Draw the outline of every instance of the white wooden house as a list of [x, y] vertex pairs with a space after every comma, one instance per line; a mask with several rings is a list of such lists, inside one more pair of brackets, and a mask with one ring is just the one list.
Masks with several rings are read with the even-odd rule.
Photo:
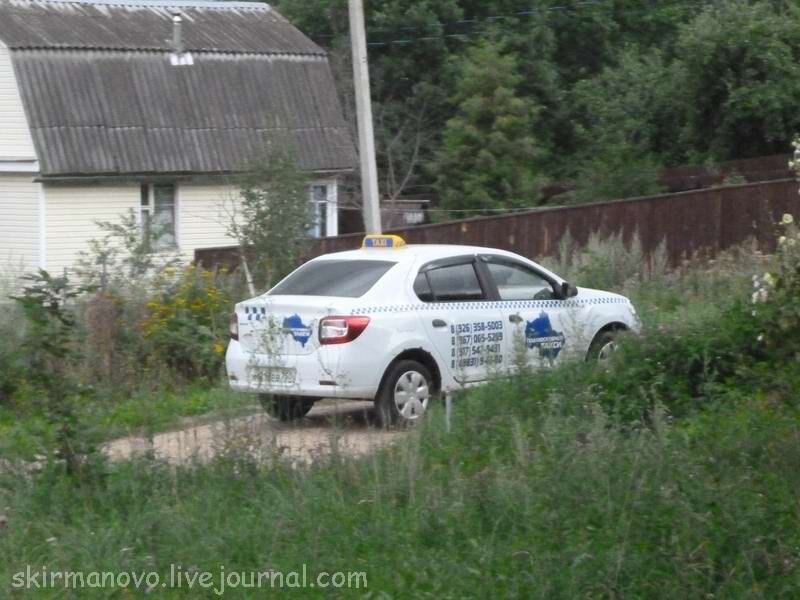
[[269, 6], [264, 3], [154, 0], [0, 0], [0, 269], [9, 263], [56, 272], [71, 266], [90, 239], [102, 237], [95, 221], [113, 221], [132, 208], [145, 226], [153, 218], [170, 230], [172, 244], [189, 260], [195, 249], [231, 245], [220, 209], [224, 199], [236, 194], [227, 183], [261, 147], [275, 139], [289, 140], [304, 170], [313, 175], [309, 198], [318, 213], [315, 235], [337, 235], [337, 189], [339, 176], [353, 169], [356, 155], [336, 94], [326, 53]]

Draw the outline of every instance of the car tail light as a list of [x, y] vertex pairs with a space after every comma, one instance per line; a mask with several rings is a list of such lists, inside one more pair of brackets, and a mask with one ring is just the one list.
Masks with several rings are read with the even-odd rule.
[[365, 329], [370, 321], [370, 317], [354, 316], [341, 317], [335, 316], [323, 318], [320, 323], [319, 330], [320, 345], [341, 344], [351, 342], [357, 338]]
[[239, 336], [238, 319], [237, 315], [234, 311], [230, 318], [229, 325], [229, 330], [230, 338], [234, 340], [239, 340]]

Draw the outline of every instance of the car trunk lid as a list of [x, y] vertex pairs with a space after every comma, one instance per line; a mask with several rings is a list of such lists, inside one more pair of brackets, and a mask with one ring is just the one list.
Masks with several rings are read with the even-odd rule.
[[239, 340], [244, 350], [248, 352], [280, 356], [295, 356], [312, 354], [319, 346], [319, 322], [324, 316], [348, 314], [337, 300], [318, 297], [296, 296], [268, 296], [260, 299], [246, 301], [237, 305], [236, 311], [239, 328]]

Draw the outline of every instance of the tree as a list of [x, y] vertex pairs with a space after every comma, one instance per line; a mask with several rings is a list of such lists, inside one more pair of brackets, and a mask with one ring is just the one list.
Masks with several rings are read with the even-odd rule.
[[[430, 182], [422, 166], [431, 160], [445, 120], [449, 117], [447, 72], [446, 67], [453, 52], [462, 49], [465, 42], [445, 35], [445, 24], [464, 18], [456, 0], [389, 0], [368, 5], [366, 13], [375, 132], [376, 151], [382, 195], [395, 199]], [[354, 103], [347, 3], [340, 0], [282, 0], [278, 7], [294, 24], [327, 49], [353, 139], [357, 138]]]
[[673, 142], [669, 133], [677, 128], [671, 70], [657, 49], [643, 56], [638, 50], [632, 49], [623, 53], [617, 66], [607, 68], [594, 78], [578, 82], [573, 91], [576, 138], [578, 142], [573, 169], [569, 176], [577, 182], [576, 198], [580, 201], [602, 200], [652, 194], [661, 191], [659, 176], [663, 168], [663, 157], [669, 153]]
[[785, 152], [795, 132], [800, 129], [800, 112], [796, 109], [800, 94], [800, 9], [794, 3], [766, 2], [749, 2], [745, 0], [729, 0], [708, 7], [689, 24], [682, 29], [677, 47], [677, 56], [684, 73], [675, 86], [675, 101], [681, 104], [685, 124], [680, 142], [692, 151], [689, 158], [724, 160]]
[[[502, 57], [514, 59], [515, 65], [502, 73], [514, 79], [512, 98], [531, 106], [522, 138], [535, 133], [536, 160], [520, 160], [552, 179], [571, 180], [578, 176], [584, 197], [614, 197], [653, 191], [660, 167], [784, 152], [792, 133], [800, 128], [800, 113], [793, 108], [800, 91], [800, 8], [791, 0], [722, 0], [699, 7], [684, 0], [607, 0], [587, 3], [580, 0], [541, 0], [526, 3], [515, 0], [388, 0], [368, 5], [366, 14], [376, 123], [375, 133], [382, 192], [393, 197], [411, 192], [441, 191], [454, 183], [439, 168], [456, 164], [455, 146], [484, 149], [486, 128], [469, 133], [470, 118], [463, 99], [453, 100], [464, 86], [464, 71], [481, 40], [491, 39]], [[341, 0], [281, 0], [280, 7], [299, 28], [330, 50], [346, 105], [351, 106], [347, 5]], [[509, 186], [487, 183], [497, 176], [498, 164], [487, 162], [491, 175], [472, 173], [480, 188], [505, 189]], [[464, 150], [470, 174], [478, 165], [477, 154]], [[524, 179], [532, 175], [529, 167], [518, 175]], [[474, 132], [482, 142], [466, 140]]]
[[24, 358], [27, 383], [40, 394], [32, 394], [33, 400], [53, 430], [58, 458], [63, 459], [68, 475], [84, 474], [85, 459], [97, 449], [91, 444], [81, 417], [81, 409], [92, 392], [91, 387], [81, 385], [76, 376], [76, 370], [81, 354], [81, 345], [73, 304], [76, 298], [91, 290], [90, 286], [73, 286], [66, 276], [54, 277], [42, 269], [23, 278], [27, 283], [20, 296], [11, 297], [22, 309], [27, 328], [21, 348]]
[[533, 135], [533, 122], [539, 108], [535, 103], [516, 92], [521, 79], [514, 55], [504, 53], [498, 43], [492, 40], [483, 40], [468, 52], [458, 67], [458, 78], [452, 100], [457, 109], [457, 115], [448, 121], [444, 130], [442, 147], [433, 166], [436, 177], [436, 184], [443, 206], [458, 214], [462, 209], [479, 210], [531, 206], [537, 204], [541, 182], [536, 163], [543, 156]]
[[130, 209], [120, 215], [116, 221], [95, 221], [95, 225], [105, 234], [102, 239], [93, 238], [88, 242], [89, 248], [80, 252], [75, 271], [84, 283], [98, 286], [100, 290], [105, 291], [110, 288], [121, 288], [131, 285], [140, 285], [143, 279], [179, 262], [178, 249], [168, 249], [154, 252], [154, 244], [163, 234], [163, 229], [151, 228], [147, 237], [144, 233], [134, 210]]
[[227, 227], [229, 235], [239, 241], [243, 263], [253, 295], [256, 286], [260, 289], [268, 288], [297, 265], [309, 229], [312, 225], [307, 177], [299, 167], [294, 153], [290, 150], [288, 145], [275, 144], [265, 148], [249, 165], [238, 179], [239, 198], [230, 211]]

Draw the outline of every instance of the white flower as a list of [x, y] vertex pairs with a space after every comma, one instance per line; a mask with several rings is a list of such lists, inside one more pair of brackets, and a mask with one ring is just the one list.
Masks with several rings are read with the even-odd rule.
[[756, 341], [761, 342], [764, 340], [764, 334], [759, 334]]
[[[752, 294], [752, 303], [754, 304], [758, 303], [759, 296], [759, 292], [757, 291]], [[756, 314], [754, 313], [753, 313], [754, 315]]]
[[758, 298], [760, 302], [765, 303], [768, 299], [768, 292], [767, 290], [762, 288], [758, 292]]
[[778, 240], [778, 244], [781, 245], [785, 244], [787, 240], [786, 236], [780, 236]]
[[792, 215], [788, 213], [785, 213], [782, 217], [781, 222], [779, 222], [783, 225], [790, 225], [794, 223], [794, 219]]
[[774, 277], [771, 273], [766, 273], [764, 276], [764, 281], [768, 286], [773, 287], [775, 286], [776, 281]]

